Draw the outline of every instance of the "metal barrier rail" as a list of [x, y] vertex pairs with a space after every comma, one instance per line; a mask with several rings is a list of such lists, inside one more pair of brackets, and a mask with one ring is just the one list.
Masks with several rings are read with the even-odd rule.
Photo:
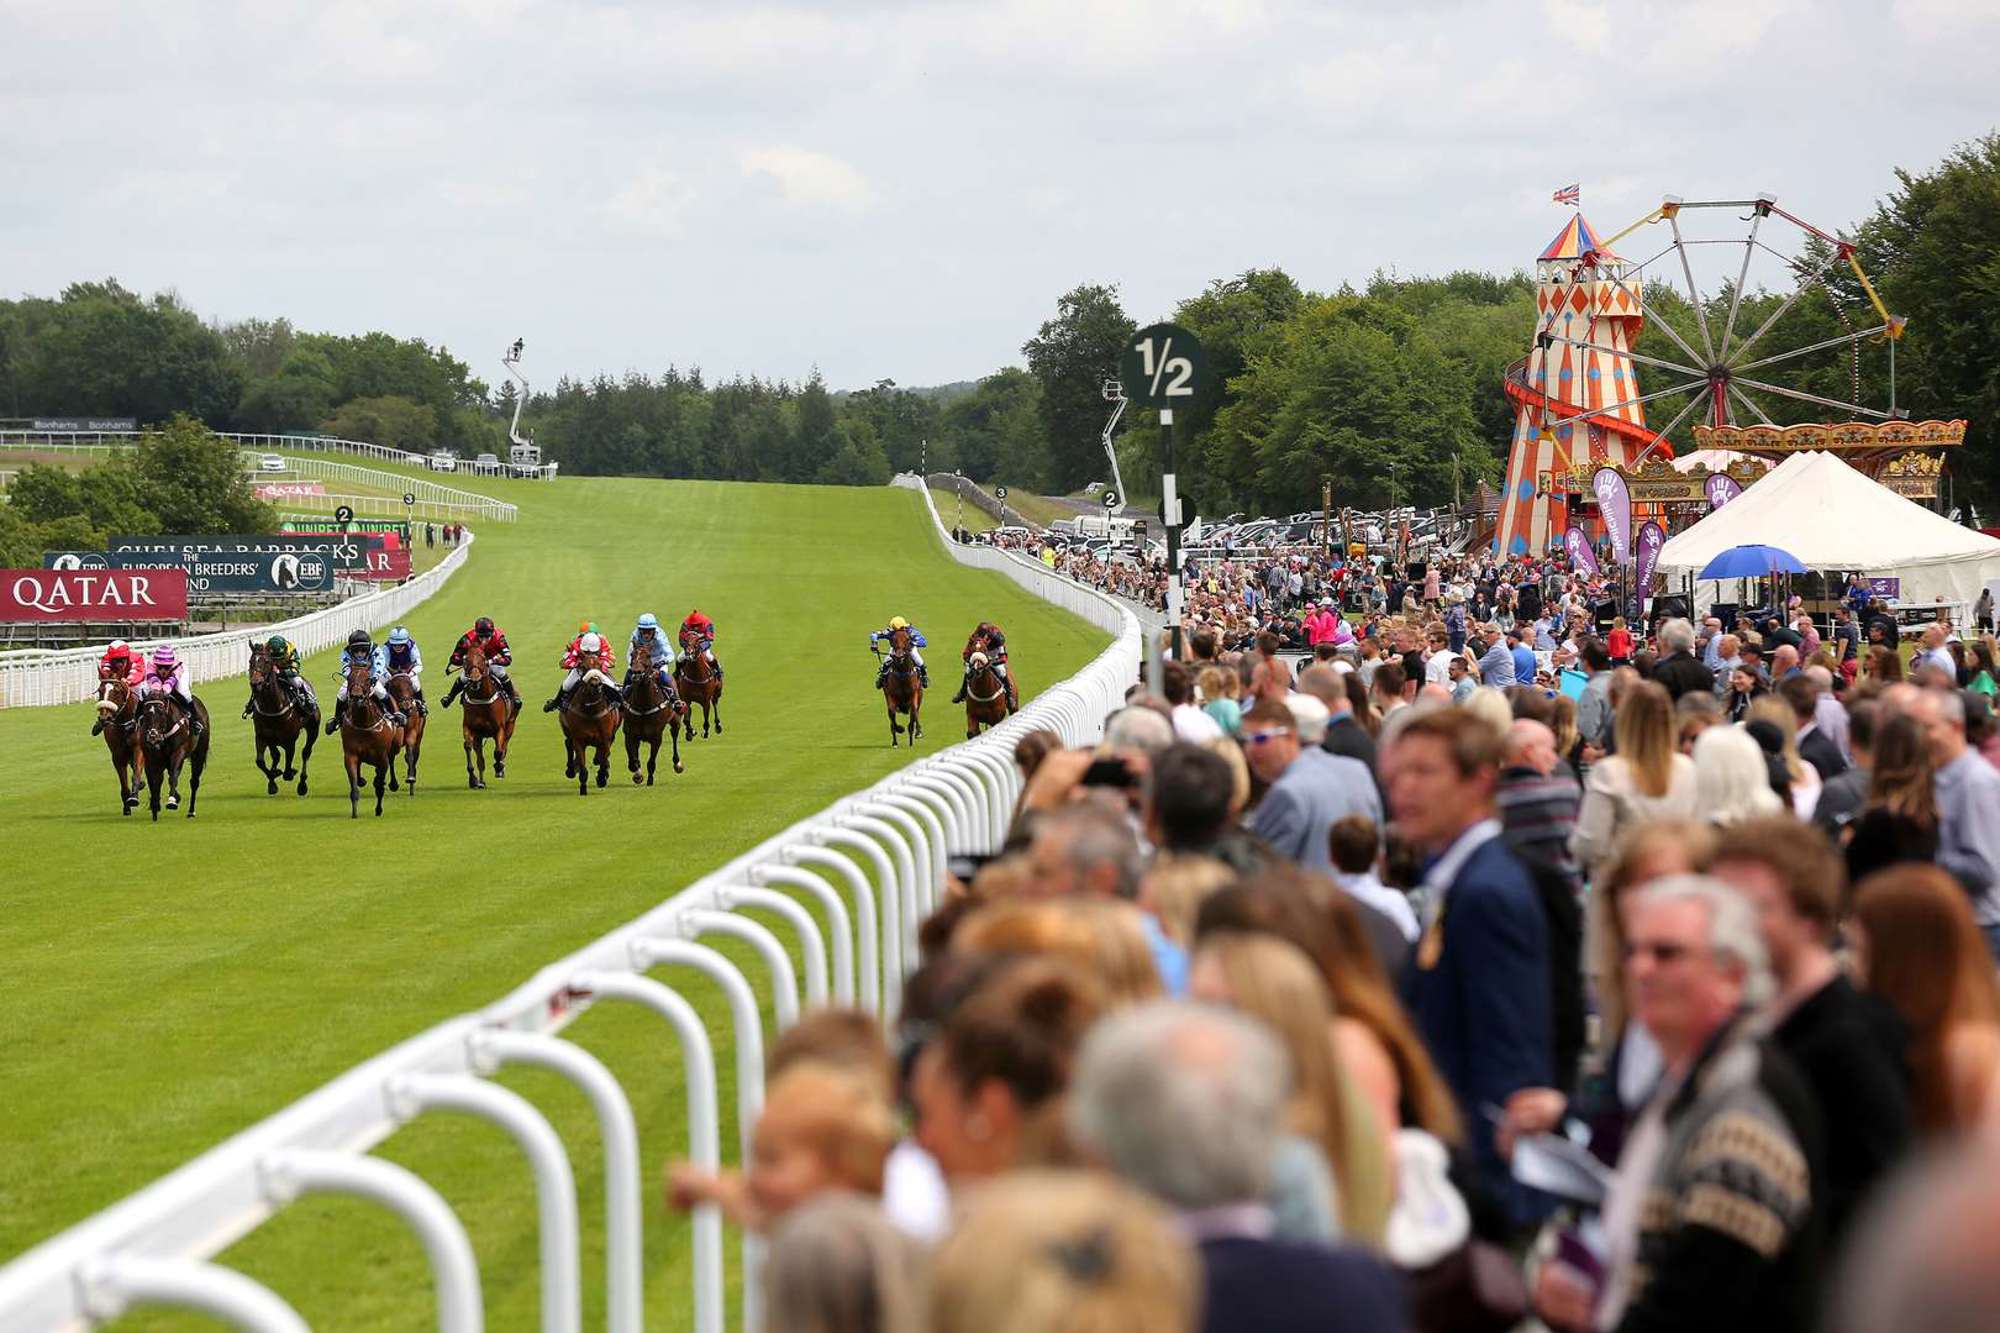
[[446, 517], [469, 515], [513, 523], [519, 514], [516, 505], [492, 497], [431, 481], [329, 459], [311, 458], [286, 458], [287, 472], [253, 473], [252, 480], [282, 481], [289, 476], [356, 482], [395, 491], [396, 495], [369, 499], [365, 502], [390, 511], [401, 507], [400, 494], [407, 493], [417, 497], [417, 505], [443, 511]]
[[[526, 1100], [488, 1080], [503, 1064], [530, 1064], [561, 1074], [586, 1094], [600, 1122], [605, 1168], [607, 1323], [613, 1333], [635, 1333], [643, 1326], [642, 1176], [631, 1107], [616, 1077], [588, 1051], [557, 1034], [596, 1003], [636, 1003], [659, 1016], [681, 1053], [688, 1101], [686, 1156], [713, 1169], [721, 1161], [715, 1044], [693, 1007], [652, 968], [686, 968], [717, 982], [727, 1000], [742, 1152], [763, 1097], [762, 1010], [745, 972], [699, 940], [723, 935], [752, 945], [779, 1030], [794, 1022], [801, 1004], [856, 1003], [889, 1021], [917, 952], [916, 924], [938, 897], [948, 854], [990, 853], [1003, 840], [1021, 783], [1011, 753], [1024, 732], [1046, 727], [1073, 745], [1093, 741], [1140, 666], [1138, 623], [1121, 604], [1000, 550], [951, 544], [929, 505], [938, 538], [958, 562], [995, 570], [1113, 634], [1113, 643], [1079, 674], [1043, 692], [993, 731], [926, 757], [768, 839], [621, 928], [546, 968], [486, 1008], [442, 1023], [385, 1052], [0, 1269], [0, 1333], [82, 1329], [142, 1302], [205, 1311], [252, 1330], [302, 1330], [306, 1325], [278, 1293], [208, 1260], [305, 1192], [354, 1194], [392, 1210], [421, 1238], [434, 1275], [439, 1327], [448, 1333], [484, 1327], [477, 1269], [464, 1227], [429, 1183], [366, 1152], [413, 1117], [442, 1108], [488, 1118], [518, 1141], [533, 1170], [540, 1243], [543, 1330], [568, 1333], [580, 1327], [579, 1220], [569, 1161], [545, 1118]], [[723, 1329], [723, 1231], [719, 1212], [708, 1204], [694, 1210], [692, 1306], [697, 1333]], [[760, 1241], [744, 1236], [744, 1325], [758, 1327]], [[800, 944], [801, 970], [776, 935], [744, 911], [774, 912]]]
[[[460, 544], [431, 569], [397, 586], [380, 589], [283, 622], [170, 640], [180, 652], [194, 683], [240, 675], [246, 664], [249, 644], [282, 633], [306, 655], [343, 643], [355, 628], [374, 630], [398, 621], [438, 590], [466, 561], [473, 543], [473, 533], [467, 528]], [[97, 686], [98, 647], [53, 651], [0, 653], [0, 708], [67, 704], [93, 699]]]
[[[345, 453], [430, 471], [429, 456], [368, 442], [326, 436], [215, 431], [216, 436], [254, 452], [281, 450], [296, 453]], [[132, 447], [147, 431], [51, 432], [13, 429], [0, 431], [0, 449], [106, 455]], [[374, 472], [373, 477], [385, 477], [401, 491], [430, 486], [432, 498], [463, 497], [469, 511], [511, 522], [515, 506], [472, 492], [397, 475]], [[507, 476], [509, 465], [502, 464], [495, 470], [474, 475]], [[545, 477], [554, 477], [557, 465], [549, 464], [537, 470]], [[352, 475], [349, 480], [369, 480], [368, 476]], [[480, 511], [473, 502], [490, 507]]]

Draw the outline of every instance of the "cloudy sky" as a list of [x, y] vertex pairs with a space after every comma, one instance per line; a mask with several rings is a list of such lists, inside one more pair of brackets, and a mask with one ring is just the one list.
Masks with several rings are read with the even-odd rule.
[[1142, 321], [1216, 277], [1275, 263], [1320, 290], [1385, 269], [1412, 275], [1528, 262], [1564, 220], [1550, 190], [1580, 180], [1587, 216], [1611, 233], [1671, 192], [1693, 200], [1769, 192], [1808, 220], [1845, 228], [1893, 185], [1893, 166], [1923, 166], [2000, 122], [1990, 64], [2000, 44], [2000, 0], [1020, 0], [766, 4], [567, 0], [0, 0], [1, 295], [53, 294], [68, 282], [110, 275], [145, 292], [171, 286], [205, 316], [287, 315], [305, 329], [392, 332], [444, 342], [490, 380], [502, 345], [524, 335], [531, 379], [679, 365], [798, 378], [817, 365], [834, 387], [972, 379], [1012, 360], [1061, 292], [1081, 281], [1116, 282]]

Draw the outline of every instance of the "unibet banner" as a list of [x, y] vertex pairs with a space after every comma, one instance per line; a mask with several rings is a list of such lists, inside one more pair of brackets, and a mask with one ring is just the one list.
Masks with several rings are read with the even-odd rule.
[[412, 535], [412, 525], [409, 521], [400, 519], [357, 517], [345, 524], [331, 518], [285, 514], [281, 518], [282, 525], [287, 532], [305, 534], [377, 533], [396, 532], [407, 545]]

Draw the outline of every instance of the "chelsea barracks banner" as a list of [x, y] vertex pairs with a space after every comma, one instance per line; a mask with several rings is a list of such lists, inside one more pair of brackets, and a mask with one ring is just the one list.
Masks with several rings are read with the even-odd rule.
[[0, 570], [0, 622], [71, 622], [184, 621], [187, 613], [187, 575], [184, 569]]

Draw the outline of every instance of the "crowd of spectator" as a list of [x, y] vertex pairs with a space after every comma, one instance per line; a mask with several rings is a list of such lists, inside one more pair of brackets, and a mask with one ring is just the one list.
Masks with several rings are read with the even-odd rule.
[[[1043, 1330], [1654, 1330], [1948, 1333], [2000, 1327], [2000, 785], [1990, 639], [1966, 646], [1942, 623], [1909, 642], [1861, 605], [1821, 636], [1779, 617], [1604, 625], [1593, 581], [1551, 566], [1472, 561], [1384, 591], [1383, 605], [1329, 626], [1303, 585], [1277, 602], [1311, 627], [1313, 663], [1296, 671], [1263, 621], [1248, 634], [1210, 608], [1152, 695], [1141, 683], [1087, 752], [1032, 732], [1015, 749], [1026, 786], [1002, 851], [947, 887], [891, 1031], [856, 1011], [811, 1012], [775, 1043], [751, 1160], [742, 1175], [670, 1170], [673, 1206], [713, 1205], [769, 1237], [765, 1308], [771, 1329], [1038, 1333]], [[1235, 597], [1276, 565], [1220, 575]]]

